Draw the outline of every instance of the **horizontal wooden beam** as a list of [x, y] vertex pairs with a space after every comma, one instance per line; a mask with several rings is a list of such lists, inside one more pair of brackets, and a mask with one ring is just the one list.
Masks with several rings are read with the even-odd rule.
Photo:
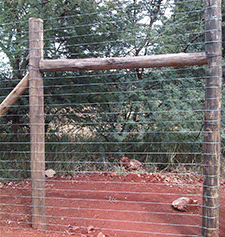
[[42, 59], [39, 65], [40, 71], [44, 72], [61, 71], [82, 71], [99, 70], [122, 69], [146, 68], [163, 67], [180, 66], [201, 65], [208, 64], [208, 56], [203, 52], [198, 53], [181, 53], [175, 54], [153, 55], [146, 56], [126, 57], [99, 58], [72, 59], [55, 59], [51, 60], [47, 59]]
[[27, 73], [21, 80], [17, 85], [5, 99], [0, 105], [0, 118], [2, 118], [2, 117], [9, 109], [18, 99], [24, 92], [29, 85], [29, 73]]

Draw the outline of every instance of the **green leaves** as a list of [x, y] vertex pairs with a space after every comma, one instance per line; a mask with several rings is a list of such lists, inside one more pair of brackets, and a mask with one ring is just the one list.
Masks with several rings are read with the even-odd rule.
[[[91, 137], [90, 141], [96, 141], [100, 144], [93, 144], [91, 152], [96, 152], [95, 159], [99, 154], [107, 156], [111, 153], [115, 154], [114, 159], [125, 153], [143, 160], [168, 162], [170, 152], [177, 155], [177, 160], [182, 161], [184, 157], [183, 153], [197, 153], [201, 151], [201, 147], [204, 100], [204, 83], [205, 67], [195, 67], [121, 70], [115, 71], [46, 73], [44, 77], [46, 126], [47, 141], [55, 140], [58, 133], [62, 133], [62, 127], [68, 126], [70, 131], [86, 129]], [[34, 1], [17, 0], [13, 1], [3, 0], [0, 14], [1, 40], [0, 44], [1, 50], [9, 59], [9, 66], [13, 73], [1, 74], [1, 95], [7, 96], [5, 88], [14, 86], [27, 70], [28, 64], [28, 18], [33, 17], [41, 17], [44, 21], [44, 58], [81, 58], [125, 56], [133, 56], [170, 53], [204, 51], [203, 1], [195, 1], [191, 2], [151, 0], [147, 1], [127, 0], [87, 0], [63, 1], [58, 0], [50, 1], [46, 0]], [[9, 116], [5, 121], [9, 128], [15, 121], [13, 114], [19, 114], [20, 131], [25, 130], [28, 122], [28, 94], [9, 112]], [[73, 141], [73, 133], [65, 132], [61, 146], [55, 149], [56, 153], [68, 142]], [[84, 150], [78, 149], [84, 159], [83, 153], [88, 151], [88, 144], [84, 144]], [[84, 142], [87, 137], [87, 133], [81, 135]], [[48, 145], [49, 153], [52, 147]]]

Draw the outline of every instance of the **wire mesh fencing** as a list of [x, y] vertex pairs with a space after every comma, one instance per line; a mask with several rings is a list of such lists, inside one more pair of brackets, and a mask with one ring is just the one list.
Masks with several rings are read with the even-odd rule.
[[[206, 198], [215, 200], [203, 193], [203, 187], [207, 187], [205, 170], [209, 167], [221, 168], [220, 215], [220, 235], [217, 226], [207, 227], [207, 231], [222, 237], [225, 232], [224, 215], [224, 186], [223, 167], [216, 163], [218, 155], [217, 147], [213, 152], [216, 154], [215, 163], [207, 163], [204, 157], [208, 156], [204, 148], [208, 143], [218, 144], [218, 140], [206, 141], [206, 109], [206, 95], [205, 91], [210, 87], [204, 82], [214, 76], [206, 74], [208, 65], [177, 66], [179, 62], [172, 62], [170, 67], [121, 69], [103, 70], [82, 70], [64, 71], [55, 70], [43, 73], [43, 84], [36, 84], [41, 74], [34, 64], [38, 57], [35, 52], [40, 51], [43, 44], [43, 59], [82, 59], [94, 62], [94, 58], [111, 59], [118, 57], [148, 56], [168, 54], [205, 52], [205, 21], [204, 15], [207, 7], [203, 1], [133, 1], [45, 1], [38, 5], [21, 1], [10, 3], [3, 1], [3, 13], [11, 16], [1, 25], [2, 33], [1, 54], [5, 58], [2, 62], [1, 77], [1, 102], [9, 94], [29, 70], [29, 94], [27, 89], [1, 119], [1, 160], [0, 164], [1, 182], [1, 231], [6, 236], [9, 231], [13, 237], [21, 233], [25, 236], [33, 232], [35, 228], [41, 229], [38, 235], [69, 236], [188, 236], [201, 236], [205, 218], [218, 220], [218, 216], [205, 216], [205, 210], [212, 209], [218, 212], [218, 207], [207, 206]], [[28, 19], [32, 17], [42, 18], [44, 25], [44, 41], [29, 37]], [[211, 85], [210, 89], [221, 90], [221, 83]], [[218, 177], [217, 173], [208, 173], [207, 177]], [[219, 8], [219, 1], [211, 1], [216, 5], [211, 8]], [[211, 100], [221, 100], [212, 93]], [[224, 133], [222, 115], [222, 150]], [[217, 188], [217, 183], [212, 181], [212, 189]], [[34, 46], [31, 53], [31, 43], [40, 43]], [[34, 160], [37, 154], [43, 160]], [[39, 29], [34, 28], [33, 32], [39, 34]], [[36, 102], [31, 104], [32, 95]], [[220, 30], [214, 27], [215, 32]], [[11, 9], [16, 8], [16, 13]]]

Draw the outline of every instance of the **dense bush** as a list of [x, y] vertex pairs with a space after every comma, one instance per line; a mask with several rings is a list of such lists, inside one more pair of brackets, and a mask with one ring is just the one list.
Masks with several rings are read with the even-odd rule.
[[[44, 75], [45, 99], [46, 164], [46, 168], [52, 168], [64, 173], [79, 172], [87, 170], [99, 170], [110, 169], [109, 164], [116, 165], [123, 155], [140, 160], [145, 163], [154, 163], [158, 168], [163, 169], [169, 165], [201, 163], [203, 147], [204, 99], [204, 78], [206, 67], [192, 66], [155, 69], [120, 70], [116, 71], [47, 73]], [[100, 4], [96, 1], [42, 1], [38, 2], [21, 0], [11, 1], [4, 0], [1, 2], [0, 19], [1, 37], [0, 48], [7, 60], [2, 62], [2, 69], [0, 73], [0, 103], [23, 76], [28, 66], [28, 18], [33, 17], [39, 17], [44, 19], [45, 28], [44, 35], [44, 46], [45, 58], [74, 58], [128, 56], [133, 56], [185, 52], [197, 52], [204, 51], [204, 5], [202, 0], [190, 2], [172, 1], [104, 1]], [[26, 92], [1, 120], [0, 135], [1, 160], [0, 165], [0, 176], [5, 178], [29, 176], [30, 160], [28, 91]], [[222, 147], [224, 147], [224, 131], [222, 127]], [[222, 116], [222, 125], [225, 123]]]

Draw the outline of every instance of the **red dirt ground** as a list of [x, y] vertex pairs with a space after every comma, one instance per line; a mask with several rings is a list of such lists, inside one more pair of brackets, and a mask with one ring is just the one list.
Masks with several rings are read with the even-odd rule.
[[[189, 175], [181, 176], [174, 174], [167, 175], [153, 174], [142, 174], [132, 173], [125, 176], [119, 176], [118, 174], [105, 172], [105, 173], [78, 175], [75, 177], [55, 177], [46, 179], [47, 231], [36, 230], [31, 228], [31, 201], [30, 180], [25, 180], [17, 182], [12, 182], [5, 184], [1, 183], [1, 220], [0, 235], [3, 237], [26, 237], [30, 236], [47, 237], [71, 236], [80, 237], [101, 237], [105, 236], [110, 237], [115, 236], [119, 237], [180, 236], [201, 236], [201, 229], [202, 177]], [[189, 207], [188, 211], [182, 212], [176, 210], [172, 208], [171, 203], [176, 199], [183, 196], [192, 198], [198, 201], [198, 205]], [[225, 182], [221, 180], [220, 207], [220, 237], [225, 236]]]

